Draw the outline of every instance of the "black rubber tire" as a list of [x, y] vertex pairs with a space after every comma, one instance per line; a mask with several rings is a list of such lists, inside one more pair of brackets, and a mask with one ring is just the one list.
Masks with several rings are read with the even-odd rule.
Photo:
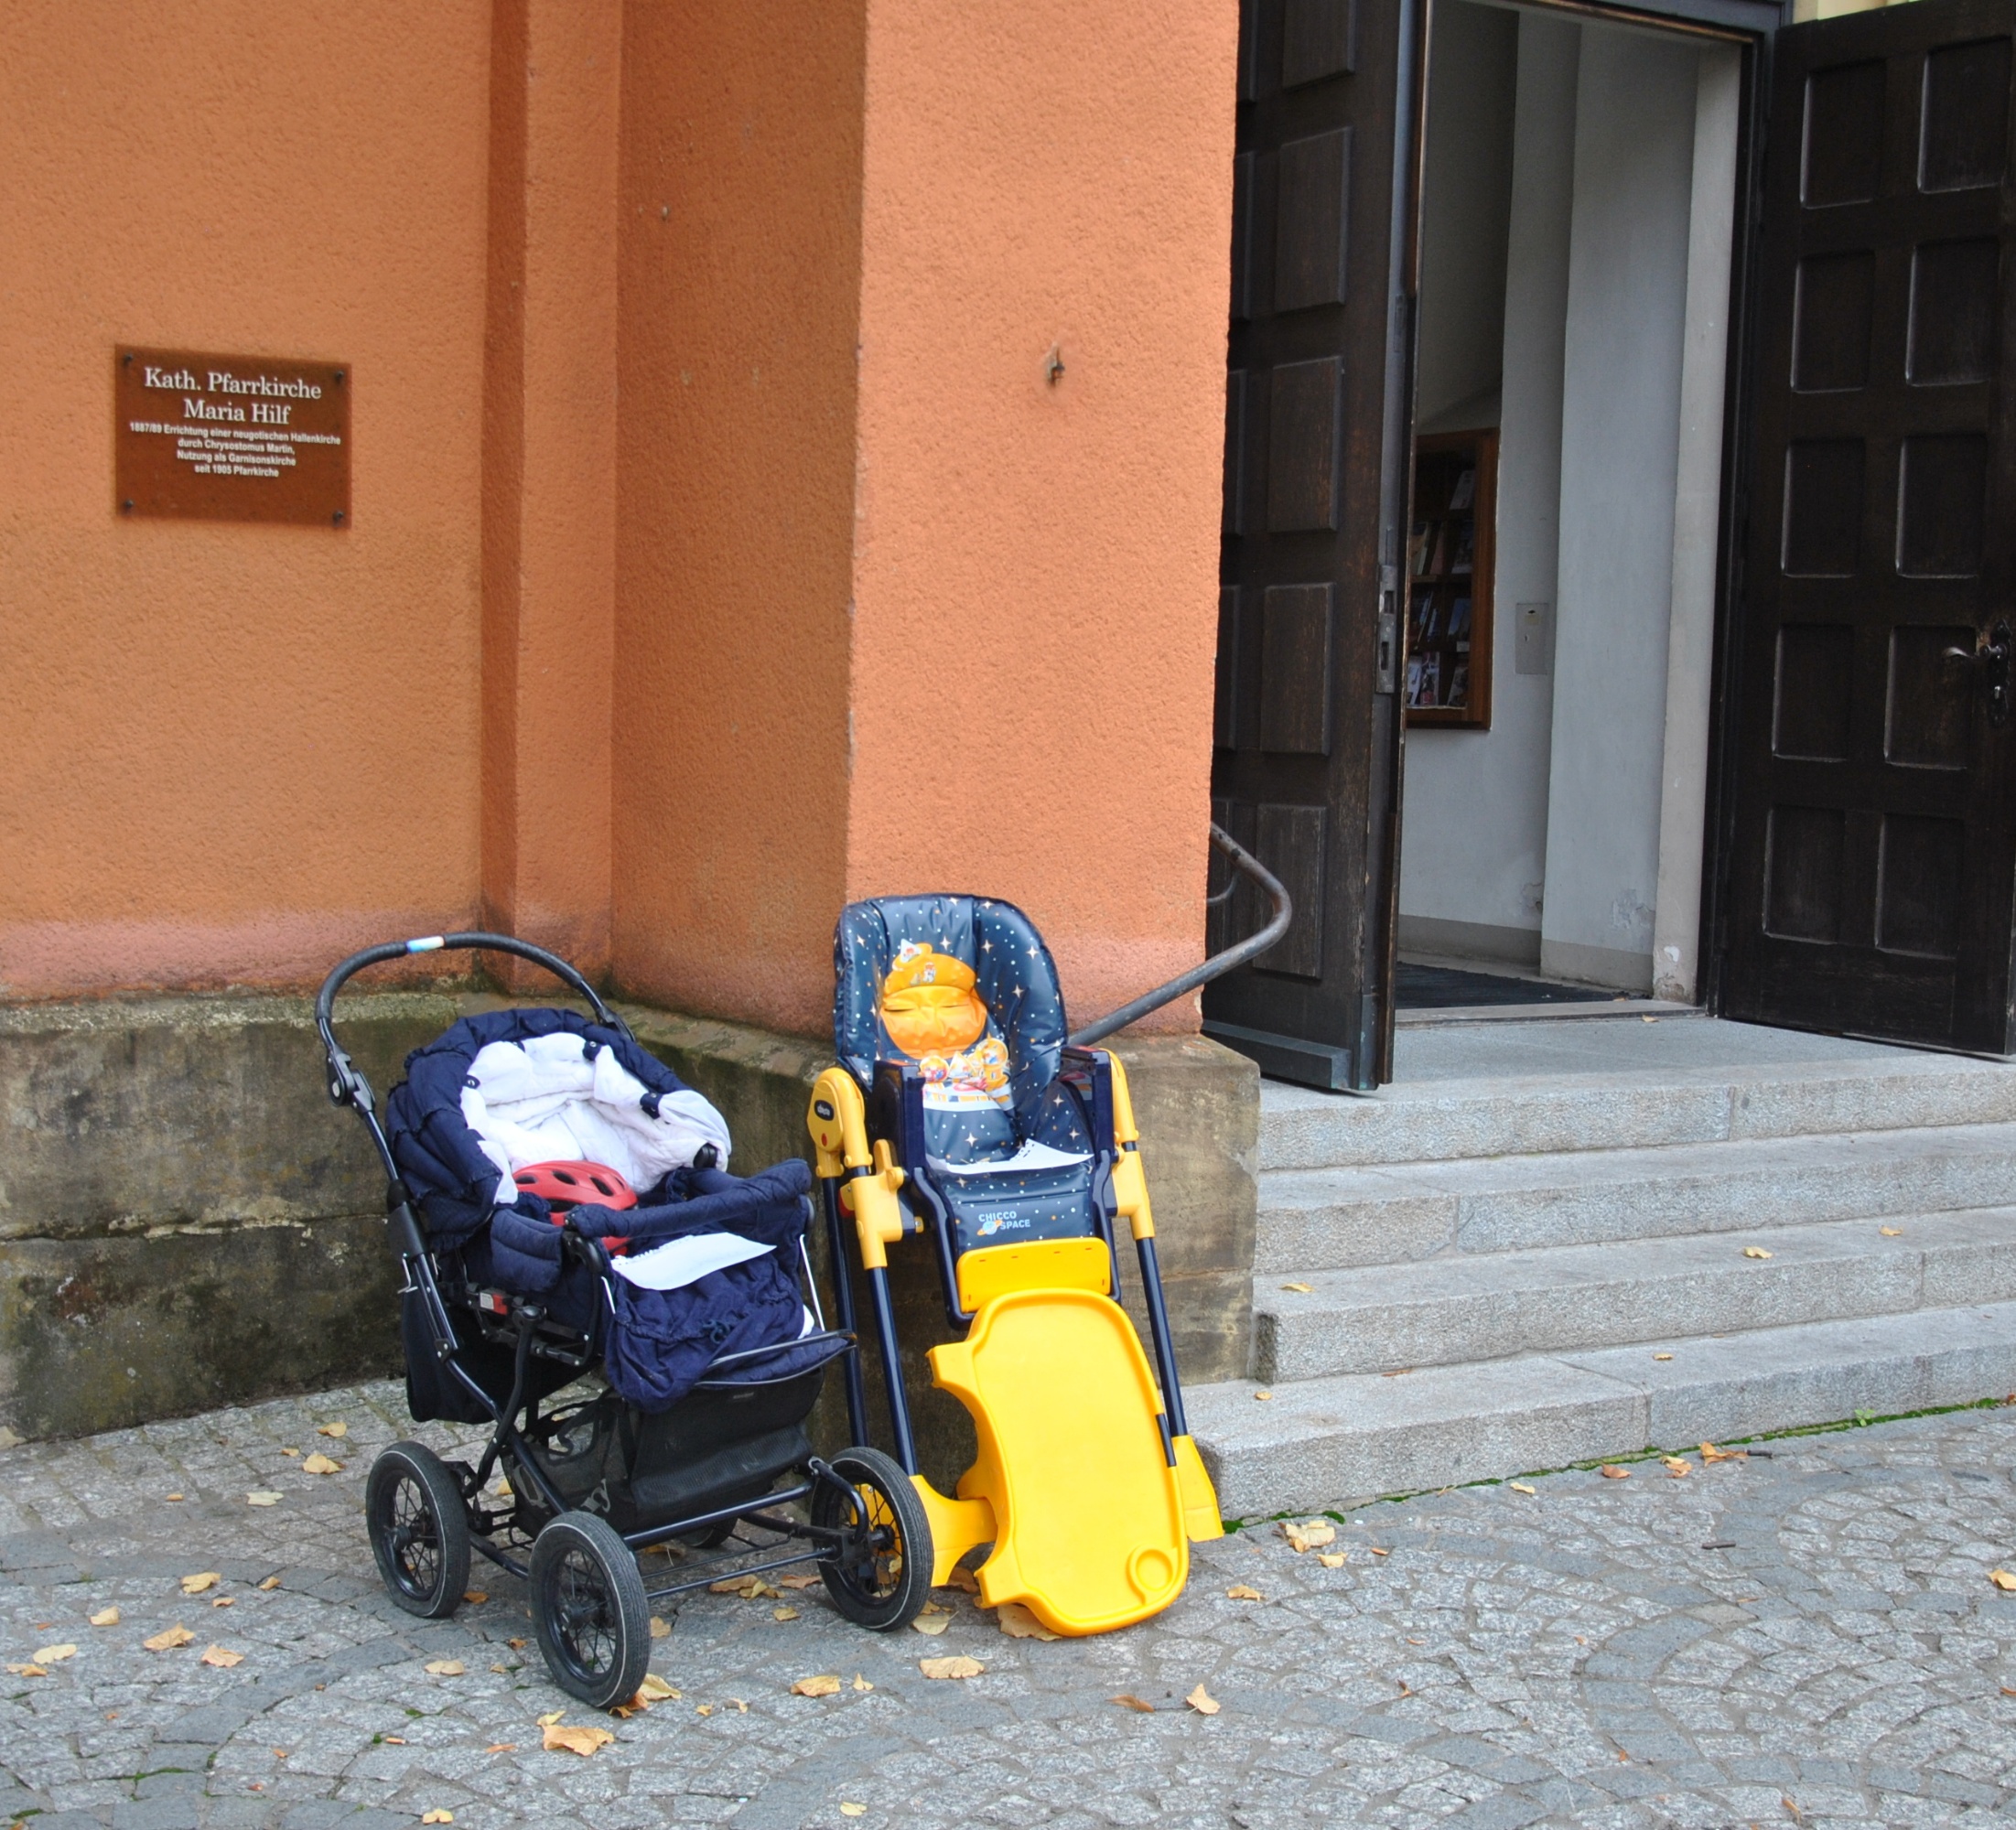
[[557, 1515], [540, 1531], [532, 1549], [529, 1576], [533, 1616], [539, 1644], [554, 1681], [569, 1695], [590, 1706], [605, 1709], [631, 1698], [645, 1677], [650, 1655], [650, 1607], [635, 1556], [608, 1522], [593, 1514], [577, 1511]]
[[[820, 1561], [820, 1572], [836, 1609], [855, 1623], [880, 1632], [901, 1629], [917, 1617], [929, 1597], [934, 1552], [929, 1522], [912, 1481], [889, 1457], [874, 1448], [856, 1447], [832, 1458], [831, 1468], [856, 1491], [855, 1507], [866, 1504], [880, 1540], [869, 1556], [852, 1565], [836, 1556]], [[821, 1480], [812, 1495], [811, 1516], [814, 1524], [835, 1530], [859, 1516], [830, 1484]]]
[[695, 1532], [681, 1534], [679, 1542], [694, 1551], [704, 1551], [717, 1547], [734, 1534], [739, 1524], [739, 1520], [731, 1519], [720, 1522]]
[[374, 1460], [366, 1481], [367, 1526], [377, 1567], [391, 1599], [404, 1610], [425, 1619], [446, 1619], [460, 1606], [468, 1586], [470, 1563], [470, 1534], [462, 1489], [455, 1475], [433, 1451], [418, 1442], [400, 1441], [384, 1449]]

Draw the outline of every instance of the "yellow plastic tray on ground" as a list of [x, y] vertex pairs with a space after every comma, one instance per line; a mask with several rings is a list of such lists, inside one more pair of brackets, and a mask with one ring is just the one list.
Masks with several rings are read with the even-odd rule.
[[977, 1572], [983, 1606], [1019, 1600], [1054, 1632], [1076, 1636], [1107, 1631], [1155, 1614], [1177, 1599], [1188, 1577], [1188, 1541], [1178, 1471], [1165, 1459], [1157, 1385], [1130, 1319], [1110, 1298], [1080, 1289], [1033, 1289], [997, 1297], [981, 1305], [965, 1340], [929, 1350], [936, 1384], [958, 1397], [973, 1416], [979, 1440], [978, 1459], [958, 1484], [960, 1500], [986, 1500], [994, 1510], [996, 1548]]

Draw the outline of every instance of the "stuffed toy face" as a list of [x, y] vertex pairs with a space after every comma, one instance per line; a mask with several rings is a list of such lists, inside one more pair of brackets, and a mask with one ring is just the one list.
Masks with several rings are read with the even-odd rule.
[[986, 1033], [988, 1017], [986, 1006], [976, 992], [973, 968], [922, 943], [905, 942], [882, 986], [880, 1015], [883, 1026], [892, 1043], [913, 1060], [930, 1054], [948, 1055], [966, 1048]]

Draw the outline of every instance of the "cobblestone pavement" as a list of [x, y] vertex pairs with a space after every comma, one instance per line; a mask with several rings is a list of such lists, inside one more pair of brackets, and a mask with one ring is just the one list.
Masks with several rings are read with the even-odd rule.
[[[1361, 1509], [1338, 1526], [1334, 1569], [1258, 1527], [1199, 1550], [1188, 1595], [1159, 1621], [1106, 1638], [1048, 1642], [1008, 1638], [962, 1593], [943, 1634], [875, 1636], [844, 1624], [815, 1590], [753, 1600], [708, 1594], [687, 1602], [652, 1665], [683, 1695], [609, 1726], [616, 1739], [590, 1758], [542, 1749], [538, 1717], [568, 1702], [545, 1680], [517, 1582], [478, 1562], [485, 1599], [445, 1624], [414, 1622], [382, 1597], [360, 1523], [361, 1476], [376, 1448], [412, 1429], [392, 1385], [370, 1385], [59, 1445], [0, 1451], [0, 1634], [10, 1667], [73, 1643], [42, 1675], [0, 1674], [0, 1824], [161, 1830], [199, 1825], [385, 1826], [451, 1811], [456, 1825], [1943, 1825], [2016, 1808], [2016, 1603], [1987, 1574], [2016, 1560], [2016, 1410], [1977, 1411], [1774, 1443], [1771, 1457], [1668, 1472], [1649, 1460], [1621, 1480], [1576, 1472]], [[984, 1662], [983, 1676], [928, 1681], [918, 1659], [956, 1652]], [[845, 1680], [837, 1695], [792, 1695], [793, 1680], [826, 1673]], [[179, 1624], [191, 1642], [155, 1653], [142, 1640]], [[1200, 1683], [1223, 1708], [1208, 1717], [1181, 1700]], [[346, 1464], [322, 1478], [302, 1470], [318, 1448]], [[216, 1588], [185, 1596], [179, 1577], [215, 1571]], [[212, 1643], [243, 1657], [227, 1666], [199, 1662]]]

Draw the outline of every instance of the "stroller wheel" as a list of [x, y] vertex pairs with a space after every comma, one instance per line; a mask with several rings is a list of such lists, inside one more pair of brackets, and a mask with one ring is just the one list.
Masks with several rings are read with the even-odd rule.
[[566, 1692], [593, 1707], [607, 1708], [633, 1695], [646, 1674], [650, 1645], [650, 1607], [635, 1556], [611, 1526], [598, 1516], [577, 1511], [561, 1514], [544, 1526], [533, 1546], [530, 1567], [532, 1609], [540, 1647], [554, 1680]]
[[470, 1538], [463, 1495], [456, 1477], [432, 1450], [408, 1440], [393, 1445], [377, 1456], [368, 1477], [366, 1493], [367, 1520], [374, 1557], [388, 1593], [399, 1608], [424, 1619], [445, 1619], [459, 1606], [469, 1577]]
[[814, 1525], [846, 1533], [854, 1543], [819, 1564], [825, 1586], [838, 1610], [856, 1623], [880, 1631], [900, 1628], [917, 1617], [928, 1597], [933, 1565], [933, 1550], [929, 1523], [912, 1481], [890, 1458], [873, 1448], [855, 1447], [833, 1458], [831, 1467], [854, 1491], [851, 1501], [822, 1480], [812, 1497], [811, 1516]]

